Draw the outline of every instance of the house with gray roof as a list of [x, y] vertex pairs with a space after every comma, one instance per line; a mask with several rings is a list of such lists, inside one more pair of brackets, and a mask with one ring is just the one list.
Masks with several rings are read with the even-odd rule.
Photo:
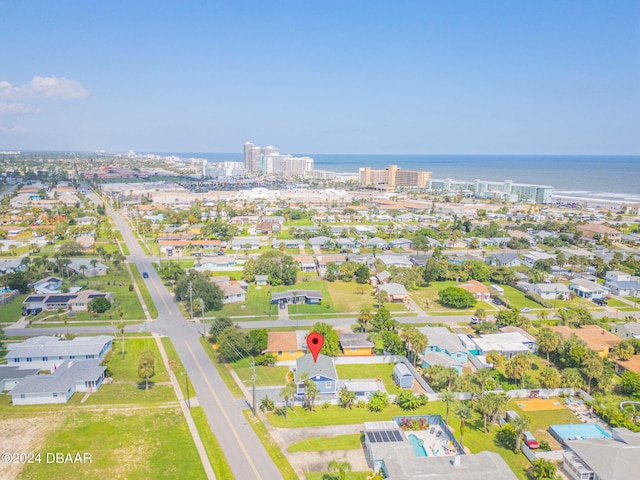
[[[475, 348], [475, 343], [470, 348], [462, 338], [467, 336], [453, 333], [444, 327], [422, 327], [417, 329], [428, 337], [428, 344], [423, 353], [423, 368], [437, 364], [439, 365], [454, 366], [459, 373], [462, 373], [462, 366], [467, 362], [469, 354], [469, 350]], [[440, 355], [428, 357], [430, 361], [426, 361], [426, 357], [433, 353], [437, 353]], [[445, 360], [442, 355], [449, 357], [451, 361]]]
[[516, 267], [521, 265], [522, 263], [519, 256], [515, 253], [498, 253], [498, 254], [487, 255], [485, 262], [493, 266]]
[[72, 360], [91, 360], [95, 359], [102, 361], [112, 347], [113, 337], [101, 335], [93, 337], [77, 337], [71, 340], [63, 340], [59, 337], [43, 336], [29, 338], [20, 343], [6, 345], [9, 350], [6, 356], [7, 364], [13, 366], [18, 366], [26, 368], [35, 368], [49, 370], [55, 370], [63, 361]]
[[580, 440], [569, 440], [565, 442], [569, 449], [563, 453], [563, 467], [570, 475], [571, 479], [591, 479], [608, 480], [637, 479], [640, 466], [640, 433], [635, 433], [625, 428], [613, 428], [612, 433], [612, 438], [599, 438]]
[[314, 290], [288, 290], [290, 291], [272, 293], [271, 304], [282, 304], [286, 303], [291, 304], [317, 304], [321, 303], [323, 297], [322, 292]]
[[322, 248], [326, 248], [330, 247], [333, 243], [333, 241], [331, 238], [324, 236], [317, 236], [309, 239], [308, 241], [311, 247]]
[[337, 336], [339, 336], [339, 342], [345, 356], [360, 356], [365, 355], [367, 356], [374, 355], [374, 343], [368, 340], [368, 333], [342, 333]]
[[609, 323], [612, 332], [620, 337], [624, 339], [633, 338], [640, 339], [640, 323], [636, 322], [629, 322], [624, 324], [614, 323]]
[[35, 375], [41, 370], [37, 368], [25, 368], [23, 369], [18, 366], [4, 365], [0, 365], [0, 392], [9, 391], [25, 378], [32, 375]]
[[297, 384], [297, 395], [303, 395], [305, 387], [302, 378], [303, 374], [307, 373], [310, 380], [314, 381], [318, 388], [319, 394], [335, 394], [338, 377], [334, 362], [332, 358], [323, 354], [319, 354], [316, 361], [314, 361], [312, 354], [306, 354], [301, 357], [297, 358], [294, 373], [294, 379]]
[[400, 303], [406, 301], [409, 297], [409, 293], [404, 286], [404, 285], [396, 283], [387, 283], [385, 284], [381, 284], [376, 287], [376, 294], [380, 292], [386, 292], [388, 296], [390, 302]]
[[[109, 267], [102, 263], [96, 258], [72, 258], [68, 267], [71, 270], [81, 276], [88, 278], [106, 275]], [[92, 260], [96, 260], [96, 264], [92, 264]]]
[[96, 359], [92, 360], [70, 361], [65, 360], [50, 374], [28, 376], [14, 387], [9, 394], [12, 398], [12, 405], [26, 405], [60, 403], [65, 403], [77, 392], [93, 392], [99, 389], [103, 381], [106, 367], [100, 365], [101, 360]]
[[387, 267], [395, 266], [401, 268], [409, 268], [413, 267], [413, 264], [408, 256], [404, 255], [388, 254], [381, 254], [376, 257]]

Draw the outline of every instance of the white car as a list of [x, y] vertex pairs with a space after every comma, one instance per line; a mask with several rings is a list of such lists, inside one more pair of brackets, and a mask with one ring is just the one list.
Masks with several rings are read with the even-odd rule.
[[531, 308], [525, 307], [521, 309], [520, 312], [525, 313], [531, 312]]

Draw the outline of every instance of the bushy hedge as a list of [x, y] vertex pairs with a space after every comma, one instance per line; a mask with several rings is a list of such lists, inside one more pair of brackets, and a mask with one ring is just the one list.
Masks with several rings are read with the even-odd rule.
[[541, 305], [546, 308], [552, 308], [552, 304], [549, 302], [545, 300], [539, 295], [535, 293], [531, 292], [525, 292], [525, 297]]

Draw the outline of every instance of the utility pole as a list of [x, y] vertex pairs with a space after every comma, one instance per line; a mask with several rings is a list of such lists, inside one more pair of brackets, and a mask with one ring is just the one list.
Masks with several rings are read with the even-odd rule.
[[254, 356], [253, 358], [252, 356], [252, 366], [251, 364], [252, 372], [252, 399], [253, 411], [254, 415], [257, 415], [256, 411], [256, 387], [255, 383], [256, 379], [255, 360]]

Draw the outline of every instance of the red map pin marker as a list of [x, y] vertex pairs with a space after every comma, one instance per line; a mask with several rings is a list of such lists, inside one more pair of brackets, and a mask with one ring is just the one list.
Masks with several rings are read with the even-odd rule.
[[319, 353], [323, 346], [324, 342], [324, 338], [322, 334], [315, 332], [308, 334], [306, 341], [309, 348], [313, 356], [314, 362], [316, 362]]

